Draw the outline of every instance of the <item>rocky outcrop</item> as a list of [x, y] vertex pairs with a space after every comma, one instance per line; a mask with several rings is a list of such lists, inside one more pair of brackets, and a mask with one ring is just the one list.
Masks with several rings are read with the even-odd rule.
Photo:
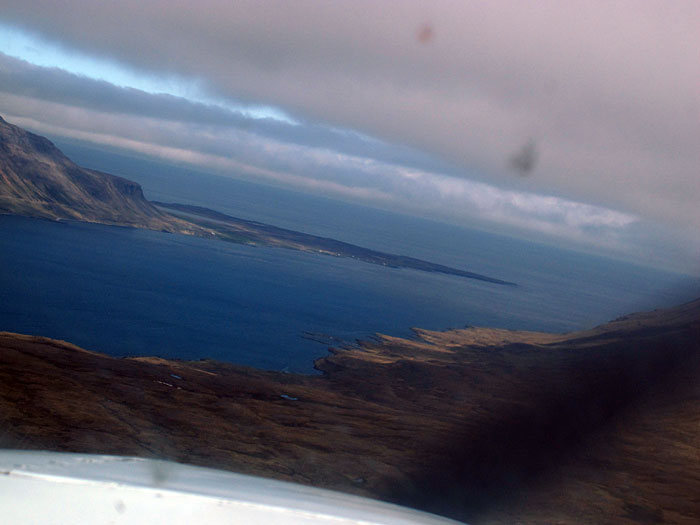
[[0, 117], [0, 213], [4, 213], [57, 220], [66, 219], [185, 233], [194, 233], [203, 230], [157, 209], [144, 198], [141, 187], [136, 183], [120, 177], [80, 167], [69, 159], [47, 139], [24, 130], [7, 122]]

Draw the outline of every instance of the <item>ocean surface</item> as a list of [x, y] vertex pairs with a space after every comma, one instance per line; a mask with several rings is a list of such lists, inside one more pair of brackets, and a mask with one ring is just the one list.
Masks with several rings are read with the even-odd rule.
[[452, 276], [378, 266], [353, 260], [276, 248], [251, 247], [172, 234], [90, 224], [0, 216], [0, 329], [64, 339], [89, 349], [115, 355], [149, 355], [185, 359], [210, 358], [270, 369], [313, 373], [313, 360], [326, 354], [328, 344], [307, 338], [351, 342], [380, 333], [411, 337], [411, 326], [439, 330], [474, 325], [559, 332], [591, 327], [624, 314], [676, 304], [700, 296], [700, 279], [474, 230], [470, 230], [211, 175], [197, 175], [181, 169], [60, 144], [74, 160], [84, 165], [117, 173], [142, 183], [147, 198], [203, 205], [243, 218], [248, 218], [389, 252], [413, 256], [518, 283], [514, 288]]

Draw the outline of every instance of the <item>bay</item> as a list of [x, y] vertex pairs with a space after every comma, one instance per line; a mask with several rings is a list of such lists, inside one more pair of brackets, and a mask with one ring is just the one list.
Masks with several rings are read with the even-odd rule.
[[313, 373], [313, 360], [326, 354], [326, 345], [304, 337], [310, 332], [318, 341], [351, 342], [380, 333], [410, 338], [412, 326], [436, 330], [473, 326], [564, 332], [591, 327], [627, 313], [673, 305], [700, 296], [700, 279], [474, 229], [465, 228], [221, 176], [91, 147], [83, 143], [56, 140], [60, 148], [81, 165], [125, 176], [141, 184], [148, 199], [201, 205], [238, 217], [332, 238], [386, 252], [411, 256], [519, 283], [515, 288], [450, 276], [403, 269], [392, 269], [351, 260], [274, 248], [244, 246], [172, 234], [98, 225], [0, 216], [0, 329], [64, 339], [86, 348], [118, 356], [149, 355], [183, 359], [210, 358], [269, 369]]
[[[356, 261], [277, 248], [252, 247], [173, 234], [91, 224], [1, 216], [0, 221], [0, 329], [68, 340], [83, 347], [117, 356], [150, 355], [191, 360], [209, 358], [269, 369], [313, 373], [313, 360], [325, 354], [326, 346], [303, 337], [305, 333], [324, 334], [349, 342], [369, 337], [376, 332], [409, 337], [413, 326], [436, 330], [473, 325], [552, 331], [566, 331], [588, 327], [629, 311], [673, 304], [698, 293], [697, 279], [600, 259], [582, 260], [580, 255], [539, 247], [526, 252], [501, 253], [497, 267], [511, 269], [494, 275], [519, 282], [516, 288], [420, 271], [388, 268]], [[488, 235], [480, 244], [471, 237], [470, 251], [491, 253], [505, 247], [488, 245]], [[481, 271], [470, 266], [478, 257], [459, 266]]]

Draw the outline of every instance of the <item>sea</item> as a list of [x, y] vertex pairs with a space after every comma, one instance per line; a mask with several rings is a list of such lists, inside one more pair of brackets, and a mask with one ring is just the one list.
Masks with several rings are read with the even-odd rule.
[[74, 222], [60, 222], [0, 215], [0, 330], [39, 335], [70, 341], [84, 348], [116, 356], [148, 355], [187, 360], [212, 359], [273, 370], [314, 374], [313, 361], [327, 354], [329, 346], [351, 345], [381, 334], [413, 338], [412, 326], [434, 330], [480, 326], [558, 332], [585, 329], [628, 313], [677, 304], [700, 296], [700, 279], [693, 277], [474, 229], [469, 229], [248, 182], [90, 148], [82, 143], [57, 143], [78, 164], [118, 174], [141, 183], [148, 199], [206, 206], [235, 216], [336, 239], [381, 251], [411, 256], [518, 283], [511, 287], [454, 276], [385, 267], [348, 259], [278, 248], [246, 246], [167, 233]]

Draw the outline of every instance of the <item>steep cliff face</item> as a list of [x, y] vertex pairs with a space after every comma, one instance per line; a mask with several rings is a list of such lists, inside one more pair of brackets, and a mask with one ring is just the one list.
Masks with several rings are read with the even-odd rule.
[[141, 187], [136, 183], [120, 177], [80, 167], [74, 163], [46, 138], [36, 135], [9, 123], [0, 117], [0, 213], [5, 213], [58, 220], [68, 219], [188, 233], [196, 227], [158, 210], [144, 198]]

